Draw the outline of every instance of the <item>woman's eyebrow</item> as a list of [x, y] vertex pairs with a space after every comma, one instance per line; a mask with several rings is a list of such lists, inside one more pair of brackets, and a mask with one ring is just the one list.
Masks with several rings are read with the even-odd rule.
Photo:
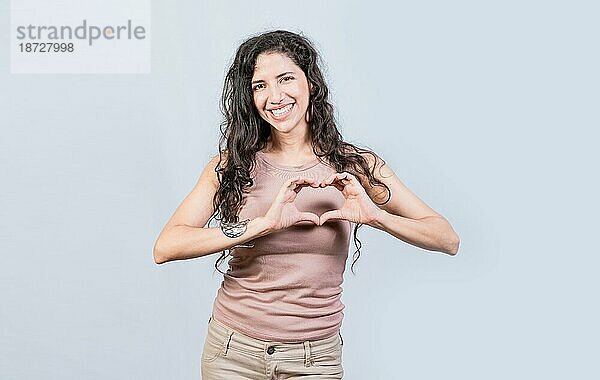
[[[290, 74], [296, 74], [293, 72], [288, 72], [290, 71], [286, 72], [285, 72], [278, 75], [277, 76], [276, 78], [279, 78], [285, 75]], [[260, 83], [261, 82], [265, 82], [262, 80], [254, 80], [256, 81], [252, 81], [252, 84]]]

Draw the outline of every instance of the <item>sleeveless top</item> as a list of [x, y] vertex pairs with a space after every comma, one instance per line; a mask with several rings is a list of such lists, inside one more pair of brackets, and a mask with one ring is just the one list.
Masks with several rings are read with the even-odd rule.
[[[248, 241], [243, 244], [255, 244], [252, 248], [241, 247], [233, 248], [228, 270], [214, 300], [212, 316], [232, 329], [254, 338], [267, 341], [294, 342], [322, 339], [335, 335], [341, 327], [345, 306], [341, 301], [343, 277], [348, 255], [351, 222], [344, 220], [330, 220], [321, 226], [303, 221], [284, 229]], [[249, 188], [239, 214], [239, 220], [264, 216], [267, 212], [286, 179], [298, 176], [306, 176], [320, 182], [337, 171], [316, 157], [312, 162], [300, 165], [281, 165], [259, 151], [256, 155], [256, 163], [250, 174], [254, 182]], [[324, 188], [303, 187], [297, 194], [295, 204], [298, 210], [312, 212], [319, 216], [325, 212], [342, 207], [344, 198], [340, 191], [331, 185]]]

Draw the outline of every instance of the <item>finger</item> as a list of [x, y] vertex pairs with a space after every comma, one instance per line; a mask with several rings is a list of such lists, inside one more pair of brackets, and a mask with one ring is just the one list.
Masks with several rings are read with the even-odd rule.
[[293, 177], [287, 181], [288, 185], [287, 188], [290, 189], [296, 190], [296, 192], [300, 190], [300, 188], [304, 187], [311, 186], [311, 178]]
[[322, 184], [325, 186], [326, 186], [333, 183], [337, 181], [339, 177], [342, 173], [333, 173], [333, 174], [329, 176], [324, 180], [320, 183]]
[[299, 177], [291, 177], [293, 178], [289, 178], [285, 183], [284, 187], [291, 188], [291, 189], [295, 188], [297, 184], [296, 185], [296, 181], [300, 180], [299, 179]]
[[299, 177], [293, 177], [288, 179], [282, 184], [277, 197], [278, 199], [282, 199], [289, 190], [293, 190], [295, 189], [297, 185], [295, 182], [298, 178]]
[[312, 178], [305, 178], [311, 186], [312, 187], [317, 187], [317, 188], [319, 187], [319, 183], [316, 179]]
[[306, 183], [310, 184], [317, 183], [317, 180], [313, 179], [315, 178], [305, 177], [296, 177], [298, 178], [294, 181], [297, 183]]
[[319, 185], [323, 187], [327, 185], [335, 175], [335, 173], [326, 177], [321, 181]]
[[303, 188], [307, 187], [309, 185], [299, 185], [293, 190], [295, 193], [299, 193], [302, 189]]
[[329, 178], [320, 184], [321, 187], [333, 186], [337, 188], [339, 191], [343, 191], [344, 188], [347, 183], [342, 182], [338, 177], [342, 174], [341, 173], [337, 173]]
[[298, 184], [293, 190], [297, 193], [303, 188], [309, 187], [313, 187], [312, 186], [311, 184]]
[[300, 221], [308, 221], [314, 223], [315, 225], [319, 225], [319, 216], [316, 215], [316, 214], [309, 212], [301, 212], [300, 215]]
[[334, 182], [330, 184], [326, 184], [321, 187], [324, 188], [328, 186], [332, 186], [339, 190], [339, 191], [343, 191], [345, 186], [345, 185], [342, 184], [338, 182]]
[[317, 187], [319, 186], [319, 183], [315, 179], [308, 177], [302, 177], [304, 178], [300, 178], [296, 183], [300, 183], [304, 184], [308, 186]]
[[328, 177], [320, 183], [323, 185], [327, 185], [331, 184], [335, 182], [344, 183], [342, 180], [352, 181], [353, 177], [351, 173], [346, 172], [343, 172], [339, 173], [335, 173]]
[[341, 211], [339, 210], [332, 210], [324, 213], [320, 216], [319, 221], [319, 225], [322, 225], [329, 220], [342, 219]]
[[297, 184], [297, 186], [293, 189], [295, 190], [297, 194], [302, 188], [307, 187], [319, 187], [319, 186], [318, 182], [314, 179], [308, 177], [304, 177], [302, 178], [298, 178], [293, 182]]
[[341, 172], [343, 173], [338, 173], [338, 175], [336, 177], [336, 181], [338, 181], [342, 182], [346, 184], [355, 180], [355, 178], [351, 173], [345, 172]]

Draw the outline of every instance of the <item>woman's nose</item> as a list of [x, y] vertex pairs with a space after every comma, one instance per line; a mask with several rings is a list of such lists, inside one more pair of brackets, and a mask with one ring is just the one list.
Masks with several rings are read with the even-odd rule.
[[280, 103], [284, 100], [285, 96], [285, 95], [280, 86], [276, 85], [277, 86], [272, 86], [270, 87], [269, 100], [272, 104], [276, 104]]

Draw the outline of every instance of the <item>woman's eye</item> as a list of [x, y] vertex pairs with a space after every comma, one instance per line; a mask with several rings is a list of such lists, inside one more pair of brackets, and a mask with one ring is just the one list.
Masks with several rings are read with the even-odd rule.
[[[255, 91], [259, 90], [264, 87], [264, 84], [257, 84], [252, 87], [253, 91]], [[293, 76], [286, 76], [281, 78], [281, 81], [287, 81], [295, 79]]]

